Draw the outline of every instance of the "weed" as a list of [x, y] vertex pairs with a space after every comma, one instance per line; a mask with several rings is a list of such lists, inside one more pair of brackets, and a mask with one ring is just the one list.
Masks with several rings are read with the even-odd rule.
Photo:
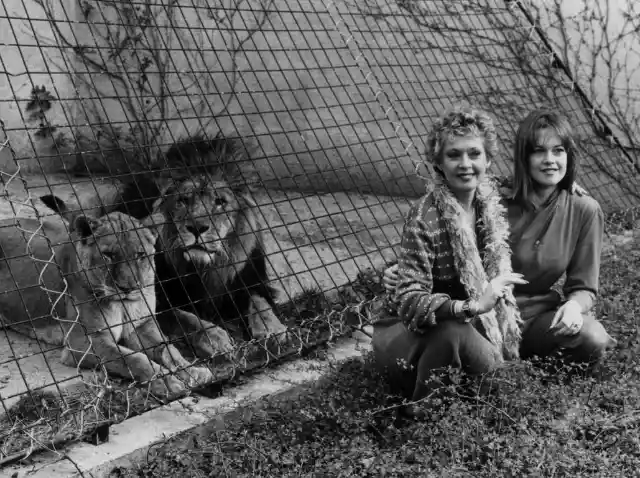
[[180, 476], [289, 477], [338, 477], [367, 476], [385, 477], [438, 476], [459, 477], [638, 476], [637, 465], [640, 461], [640, 339], [636, 317], [640, 315], [640, 301], [636, 290], [640, 268], [640, 256], [636, 251], [602, 265], [602, 288], [599, 315], [606, 327], [619, 341], [619, 346], [596, 371], [570, 368], [558, 356], [536, 363], [522, 362], [480, 379], [459, 379], [442, 393], [418, 405], [427, 413], [424, 420], [407, 420], [398, 413], [403, 401], [391, 395], [383, 378], [378, 375], [368, 358], [347, 363], [336, 369], [322, 384], [293, 398], [271, 398], [239, 412], [242, 420], [226, 423], [207, 433], [185, 433], [152, 449], [144, 463], [111, 471], [113, 477]]

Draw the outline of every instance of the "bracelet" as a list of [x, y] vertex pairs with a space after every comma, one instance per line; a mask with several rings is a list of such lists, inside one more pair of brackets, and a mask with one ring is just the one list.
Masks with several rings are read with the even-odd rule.
[[469, 305], [469, 309], [471, 313], [475, 316], [479, 315], [479, 302], [476, 300], [472, 300], [470, 299]]
[[457, 300], [456, 302], [455, 300], [454, 312], [454, 316], [457, 318], [462, 319], [466, 319], [466, 315], [464, 312], [464, 308], [466, 301], [461, 301]]

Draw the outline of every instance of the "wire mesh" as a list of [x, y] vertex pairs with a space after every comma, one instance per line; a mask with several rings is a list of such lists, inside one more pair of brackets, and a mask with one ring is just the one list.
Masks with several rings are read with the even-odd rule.
[[[639, 196], [637, 165], [611, 135], [601, 134], [606, 125], [585, 94], [562, 67], [524, 5], [516, 1], [429, 2], [240, 0], [220, 1], [11, 0], [0, 6], [2, 45], [0, 161], [3, 185], [0, 277], [5, 288], [0, 304], [3, 322], [0, 392], [4, 413], [0, 435], [0, 459], [5, 463], [61, 441], [76, 439], [186, 393], [218, 393], [217, 383], [334, 339], [366, 324], [368, 303], [382, 290], [375, 272], [394, 258], [404, 217], [412, 199], [424, 193], [424, 172], [420, 170], [424, 136], [433, 120], [448, 105], [463, 99], [488, 109], [497, 119], [501, 151], [494, 173], [509, 175], [511, 148], [517, 123], [534, 107], [558, 104], [570, 117], [578, 133], [583, 162], [579, 182], [613, 215], [634, 223]], [[123, 300], [122, 276], [139, 287], [151, 277], [140, 261], [150, 260], [142, 237], [154, 232], [160, 236], [152, 263], [157, 287], [141, 298]], [[89, 276], [119, 293], [108, 304], [136, 303], [116, 318], [97, 306], [96, 289], [81, 297], [76, 282]], [[81, 273], [69, 275], [62, 257], [80, 264]], [[23, 333], [48, 329], [50, 336], [30, 341]], [[117, 205], [143, 222], [113, 216]], [[143, 199], [122, 208], [122, 202], [132, 196]], [[93, 260], [81, 258], [93, 246]]]

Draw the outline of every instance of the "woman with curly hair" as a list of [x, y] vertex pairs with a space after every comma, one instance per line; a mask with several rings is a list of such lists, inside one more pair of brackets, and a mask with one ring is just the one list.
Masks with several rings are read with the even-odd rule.
[[388, 373], [392, 386], [409, 398], [416, 400], [423, 398], [433, 389], [434, 382], [428, 378], [435, 372], [450, 367], [460, 368], [469, 374], [480, 374], [492, 370], [504, 361], [518, 357], [521, 332], [521, 319], [512, 294], [512, 285], [526, 285], [520, 274], [512, 273], [506, 213], [498, 194], [486, 173], [497, 150], [497, 138], [493, 122], [487, 114], [475, 109], [455, 107], [436, 122], [428, 139], [427, 159], [436, 171], [433, 191], [417, 201], [406, 218], [397, 273], [396, 297], [398, 306], [397, 316], [389, 315], [374, 324], [373, 347], [375, 361]]
[[[576, 191], [575, 180], [578, 167], [578, 159], [571, 126], [566, 117], [554, 111], [538, 110], [528, 115], [520, 125], [515, 142], [514, 159], [514, 175], [512, 185], [501, 191], [510, 227], [509, 243], [512, 249], [512, 266], [514, 271], [522, 273], [526, 283], [516, 283], [514, 293], [523, 320], [522, 339], [519, 350], [521, 358], [544, 357], [562, 349], [570, 361], [592, 363], [598, 361], [607, 349], [612, 348], [616, 342], [596, 319], [594, 312], [599, 280], [600, 260], [604, 227], [603, 212], [595, 199]], [[388, 290], [397, 289], [398, 299], [402, 290], [402, 261], [399, 268], [395, 265], [386, 270], [384, 282]], [[561, 295], [552, 287], [566, 274]]]

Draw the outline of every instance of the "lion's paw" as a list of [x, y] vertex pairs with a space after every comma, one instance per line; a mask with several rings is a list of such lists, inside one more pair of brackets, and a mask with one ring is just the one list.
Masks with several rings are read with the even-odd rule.
[[215, 326], [202, 331], [198, 334], [195, 340], [194, 346], [198, 355], [202, 358], [209, 358], [221, 354], [229, 354], [233, 352], [234, 348], [233, 342], [226, 330], [219, 326]]
[[268, 309], [263, 311], [254, 313], [249, 316], [249, 326], [253, 339], [264, 339], [273, 336], [277, 336], [279, 340], [286, 340], [287, 336], [288, 328], [280, 321], [272, 310]]

